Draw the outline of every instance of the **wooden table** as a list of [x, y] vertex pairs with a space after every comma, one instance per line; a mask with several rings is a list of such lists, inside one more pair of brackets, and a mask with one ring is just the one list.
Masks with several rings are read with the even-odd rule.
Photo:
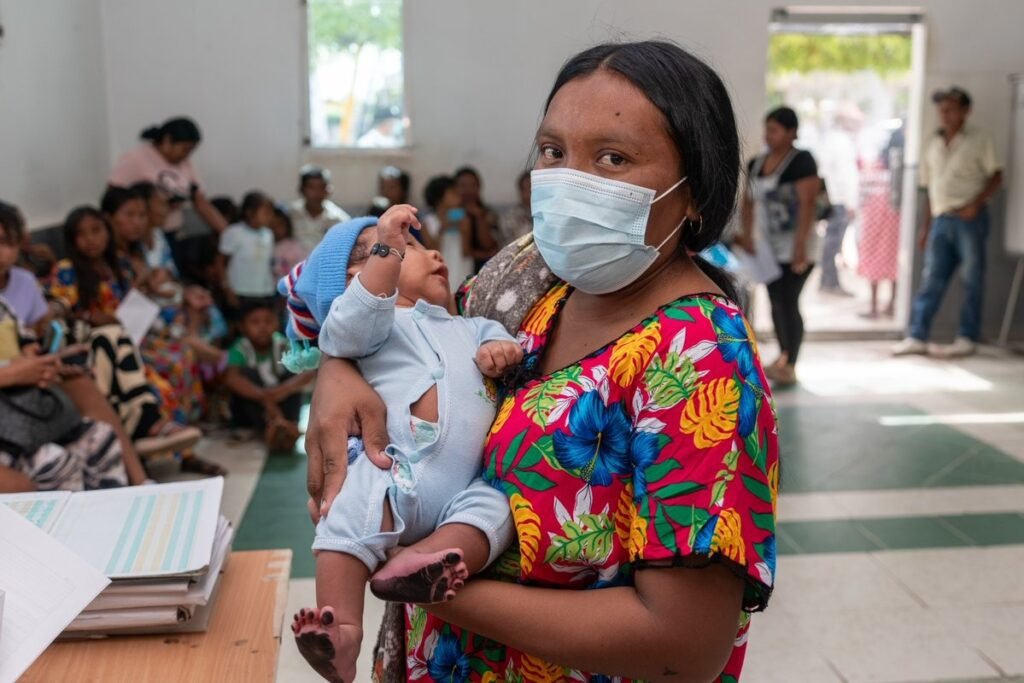
[[118, 682], [145, 683], [220, 681], [264, 682], [275, 679], [292, 558], [291, 550], [233, 552], [226, 568], [206, 633], [150, 636], [118, 636], [99, 640], [55, 643], [49, 647], [19, 681], [51, 683], [59, 681], [110, 683]]

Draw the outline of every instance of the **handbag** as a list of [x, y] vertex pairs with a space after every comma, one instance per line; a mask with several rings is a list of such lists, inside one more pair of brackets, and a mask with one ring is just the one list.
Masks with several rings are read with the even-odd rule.
[[833, 215], [833, 207], [828, 192], [826, 182], [824, 178], [820, 178], [820, 187], [815, 199], [815, 214], [816, 220], [828, 220]]
[[16, 457], [28, 457], [46, 443], [61, 443], [76, 432], [82, 421], [82, 416], [65, 393], [59, 390], [28, 386], [9, 388], [0, 391], [0, 420], [4, 424], [0, 434], [0, 450]]

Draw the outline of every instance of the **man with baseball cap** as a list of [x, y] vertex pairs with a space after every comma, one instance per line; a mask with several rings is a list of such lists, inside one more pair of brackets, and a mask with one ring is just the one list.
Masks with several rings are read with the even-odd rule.
[[971, 109], [971, 98], [966, 91], [956, 86], [933, 93], [942, 126], [925, 144], [920, 163], [920, 184], [927, 193], [925, 216], [919, 243], [925, 251], [924, 270], [920, 287], [913, 301], [909, 336], [892, 349], [894, 355], [927, 354], [931, 323], [941, 304], [944, 293], [958, 266], [962, 269], [965, 293], [956, 340], [942, 354], [950, 358], [974, 354], [981, 329], [985, 260], [985, 244], [989, 226], [987, 203], [1001, 185], [1002, 171], [989, 134], [965, 123]]

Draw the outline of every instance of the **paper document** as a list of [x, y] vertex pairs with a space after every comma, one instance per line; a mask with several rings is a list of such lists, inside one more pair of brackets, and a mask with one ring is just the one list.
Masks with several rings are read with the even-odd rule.
[[115, 316], [123, 325], [135, 345], [139, 346], [141, 342], [152, 326], [160, 312], [160, 306], [135, 289], [131, 289], [115, 311]]
[[736, 248], [733, 253], [740, 266], [740, 272], [751, 281], [762, 284], [767, 284], [775, 281], [783, 274], [776, 259], [769, 241], [757, 235], [755, 239], [755, 253], [751, 254], [742, 248]]
[[61, 514], [67, 501], [72, 494], [66, 491], [53, 491], [51, 492], [37, 492], [17, 494], [7, 494], [2, 497], [2, 502], [44, 531], [50, 532], [54, 524]]
[[13, 683], [79, 613], [88, 604], [108, 585], [109, 580], [92, 566], [7, 505], [0, 505], [0, 590], [5, 593], [3, 620], [0, 624], [0, 683]]
[[51, 533], [58, 540], [83, 557], [110, 578], [154, 577], [199, 574], [210, 564], [218, 524], [223, 478], [217, 477], [197, 481], [81, 492], [71, 495]]

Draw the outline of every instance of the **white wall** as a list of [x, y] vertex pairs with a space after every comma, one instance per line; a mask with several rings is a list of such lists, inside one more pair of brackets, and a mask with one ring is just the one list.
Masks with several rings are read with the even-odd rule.
[[97, 201], [108, 162], [107, 124], [99, 0], [0, 0], [0, 18], [5, 32], [0, 42], [0, 199], [19, 205], [32, 228], [61, 222], [69, 209], [78, 204]]
[[[404, 154], [322, 153], [301, 149], [303, 56], [299, 45], [302, 7], [298, 0], [184, 0], [171, 4], [149, 0], [102, 0], [105, 34], [111, 153], [116, 155], [132, 144], [141, 127], [181, 112], [198, 119], [206, 139], [196, 158], [210, 191], [236, 194], [254, 186], [282, 196], [294, 192], [296, 167], [309, 159], [333, 169], [338, 200], [361, 207], [373, 193], [376, 169], [390, 162], [412, 171], [417, 194], [429, 175], [467, 163], [478, 166], [487, 182], [486, 197], [495, 202], [512, 200], [514, 176], [524, 167], [545, 96], [562, 61], [578, 50], [601, 40], [658, 36], [674, 39], [711, 61], [729, 85], [748, 152], [759, 146], [770, 10], [786, 3], [779, 0], [648, 0], [642, 3], [583, 0], [522, 0], [500, 3], [459, 0], [406, 1], [405, 22], [406, 80], [414, 140], [413, 150]], [[976, 122], [991, 128], [1000, 148], [1005, 146], [1010, 110], [1005, 75], [1024, 68], [1017, 29], [1024, 21], [1024, 4], [1018, 0], [980, 0], [973, 2], [923, 0], [929, 31], [927, 88], [956, 81], [976, 94]], [[815, 4], [853, 4], [836, 0], [815, 0]]]
[[300, 160], [301, 134], [300, 3], [294, 0], [177, 0], [170, 2], [153, 0], [101, 0], [104, 23], [111, 159], [137, 143], [141, 129], [177, 115], [191, 116], [199, 124], [205, 140], [193, 158], [210, 193], [239, 195], [256, 187], [276, 194], [291, 190]]

